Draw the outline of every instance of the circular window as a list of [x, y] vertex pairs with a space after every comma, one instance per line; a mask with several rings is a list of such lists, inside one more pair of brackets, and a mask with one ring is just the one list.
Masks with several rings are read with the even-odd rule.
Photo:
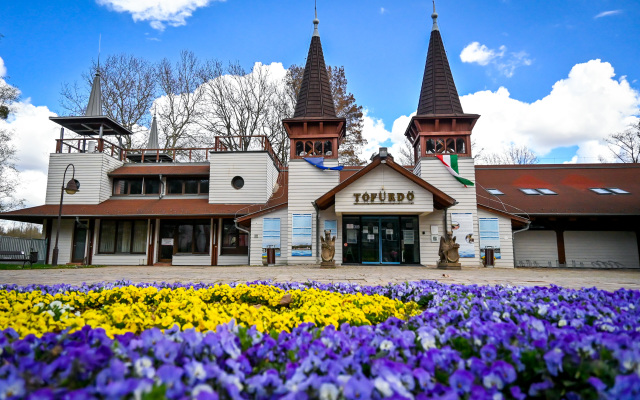
[[244, 180], [242, 177], [238, 176], [237, 176], [233, 178], [231, 182], [233, 187], [236, 189], [241, 189], [244, 185]]

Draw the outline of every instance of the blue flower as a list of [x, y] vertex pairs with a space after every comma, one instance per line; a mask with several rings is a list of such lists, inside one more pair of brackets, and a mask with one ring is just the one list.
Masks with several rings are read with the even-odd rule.
[[449, 383], [452, 388], [456, 390], [457, 393], [462, 394], [469, 392], [474, 381], [474, 376], [469, 371], [465, 370], [456, 370], [449, 378]]
[[562, 362], [564, 354], [563, 351], [558, 348], [554, 348], [554, 349], [548, 352], [544, 355], [544, 359], [547, 367], [547, 369], [552, 376], [557, 376], [558, 372], [562, 372]]
[[353, 376], [346, 382], [343, 389], [344, 397], [347, 399], [370, 399], [372, 392], [372, 388], [373, 386], [371, 382], [364, 378], [360, 378]]

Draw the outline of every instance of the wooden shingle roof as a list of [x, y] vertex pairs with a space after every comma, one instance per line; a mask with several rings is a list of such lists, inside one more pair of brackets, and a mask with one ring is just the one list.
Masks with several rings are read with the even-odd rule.
[[457, 114], [464, 114], [450, 68], [439, 29], [434, 29], [431, 33], [426, 63], [417, 112], [417, 116], [428, 115]]
[[330, 83], [325, 63], [319, 35], [313, 35], [303, 75], [302, 82], [298, 96], [294, 116], [294, 118], [318, 117], [331, 118], [337, 118], [331, 90]]

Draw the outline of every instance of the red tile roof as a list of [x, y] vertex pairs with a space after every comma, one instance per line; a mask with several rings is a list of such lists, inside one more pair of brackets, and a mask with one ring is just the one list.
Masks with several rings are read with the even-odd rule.
[[157, 175], [182, 175], [186, 176], [203, 175], [208, 176], [210, 169], [209, 164], [203, 165], [195, 165], [191, 164], [187, 165], [173, 164], [166, 163], [168, 164], [157, 163], [152, 165], [146, 164], [125, 165], [116, 169], [108, 174], [111, 176], [124, 176]]
[[[477, 199], [479, 204], [489, 207], [521, 215], [594, 215], [598, 214], [629, 215], [640, 215], [640, 164], [566, 164], [552, 165], [538, 164], [531, 165], [476, 166]], [[630, 194], [620, 194], [600, 195], [590, 190], [590, 188], [619, 188], [630, 192]], [[557, 195], [528, 195], [519, 190], [526, 188], [534, 189], [547, 188], [557, 193]], [[485, 189], [497, 189], [505, 194], [496, 196], [489, 193]]]

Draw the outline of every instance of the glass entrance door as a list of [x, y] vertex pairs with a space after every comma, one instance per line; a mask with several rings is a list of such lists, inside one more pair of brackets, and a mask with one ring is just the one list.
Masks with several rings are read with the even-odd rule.
[[74, 223], [73, 244], [71, 262], [76, 263], [85, 263], [85, 253], [87, 241], [87, 232], [88, 228], [86, 223], [84, 221], [82, 222], [77, 221]]
[[390, 218], [380, 218], [380, 243], [381, 263], [390, 264], [400, 264], [401, 259], [400, 255], [400, 242], [399, 219], [395, 216]]
[[378, 217], [362, 217], [362, 263], [380, 263], [380, 234], [379, 236], [380, 220]]
[[174, 253], [175, 239], [175, 224], [162, 221], [160, 225], [160, 233], [159, 237], [160, 241], [160, 246], [159, 261], [164, 262], [171, 262]]
[[420, 264], [418, 216], [343, 216], [343, 263], [382, 264]]

